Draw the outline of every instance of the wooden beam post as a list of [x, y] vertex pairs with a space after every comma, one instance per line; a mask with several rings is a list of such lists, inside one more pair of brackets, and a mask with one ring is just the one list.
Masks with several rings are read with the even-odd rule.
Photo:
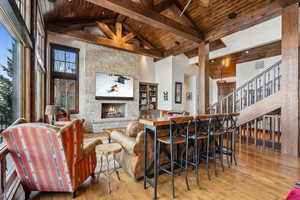
[[282, 67], [280, 68], [282, 77], [282, 86], [281, 91], [283, 95], [282, 116], [281, 124], [282, 128], [282, 153], [293, 156], [299, 156], [299, 52], [298, 48], [299, 40], [299, 16], [298, 3], [285, 7], [282, 11]]
[[203, 42], [201, 43], [200, 43], [198, 51], [199, 65], [199, 90], [200, 88], [199, 95], [199, 101], [200, 105], [199, 110], [200, 114], [207, 113], [208, 113], [209, 101], [209, 45]]

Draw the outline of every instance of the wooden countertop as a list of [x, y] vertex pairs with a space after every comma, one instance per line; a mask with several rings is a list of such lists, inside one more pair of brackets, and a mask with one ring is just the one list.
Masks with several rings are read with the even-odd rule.
[[[170, 120], [172, 119], [177, 123], [181, 124], [182, 123], [186, 123], [190, 120], [194, 118], [194, 116], [175, 116], [176, 117], [168, 117], [156, 118], [140, 119], [139, 122], [145, 125], [154, 126], [161, 126], [168, 125], [170, 124]], [[202, 114], [202, 115], [195, 116], [196, 117], [199, 119], [209, 119], [215, 117], [224, 117], [229, 115], [229, 114], [206, 114]], [[230, 113], [230, 114], [231, 115], [235, 117], [240, 115], [239, 114], [239, 113]]]

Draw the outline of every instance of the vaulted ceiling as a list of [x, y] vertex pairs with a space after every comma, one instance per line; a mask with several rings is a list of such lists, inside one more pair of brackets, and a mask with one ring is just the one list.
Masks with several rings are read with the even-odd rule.
[[[197, 51], [198, 43], [204, 41], [210, 43], [210, 51], [225, 47], [221, 38], [234, 32], [239, 31], [276, 16], [280, 15], [281, 7], [298, 1], [296, 0], [192, 0], [182, 16], [179, 16], [189, 0], [41, 0], [41, 8], [48, 30], [67, 34], [87, 42], [108, 46], [115, 48], [151, 56], [158, 59], [171, 55], [176, 55], [184, 53], [188, 56], [192, 55]], [[91, 34], [86, 31], [90, 28], [99, 28], [103, 34], [99, 35]], [[120, 37], [113, 37], [119, 33]], [[101, 27], [99, 24], [105, 24]]]

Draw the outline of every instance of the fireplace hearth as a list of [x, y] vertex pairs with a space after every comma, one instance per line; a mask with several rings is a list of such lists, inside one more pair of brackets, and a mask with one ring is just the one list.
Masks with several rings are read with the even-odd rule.
[[113, 118], [124, 118], [125, 116], [126, 104], [124, 103], [102, 103], [101, 116], [102, 119]]

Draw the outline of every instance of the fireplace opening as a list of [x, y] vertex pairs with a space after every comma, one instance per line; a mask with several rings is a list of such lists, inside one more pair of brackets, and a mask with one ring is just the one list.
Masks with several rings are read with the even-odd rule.
[[102, 103], [101, 117], [102, 119], [109, 118], [124, 118], [125, 116], [125, 103]]

